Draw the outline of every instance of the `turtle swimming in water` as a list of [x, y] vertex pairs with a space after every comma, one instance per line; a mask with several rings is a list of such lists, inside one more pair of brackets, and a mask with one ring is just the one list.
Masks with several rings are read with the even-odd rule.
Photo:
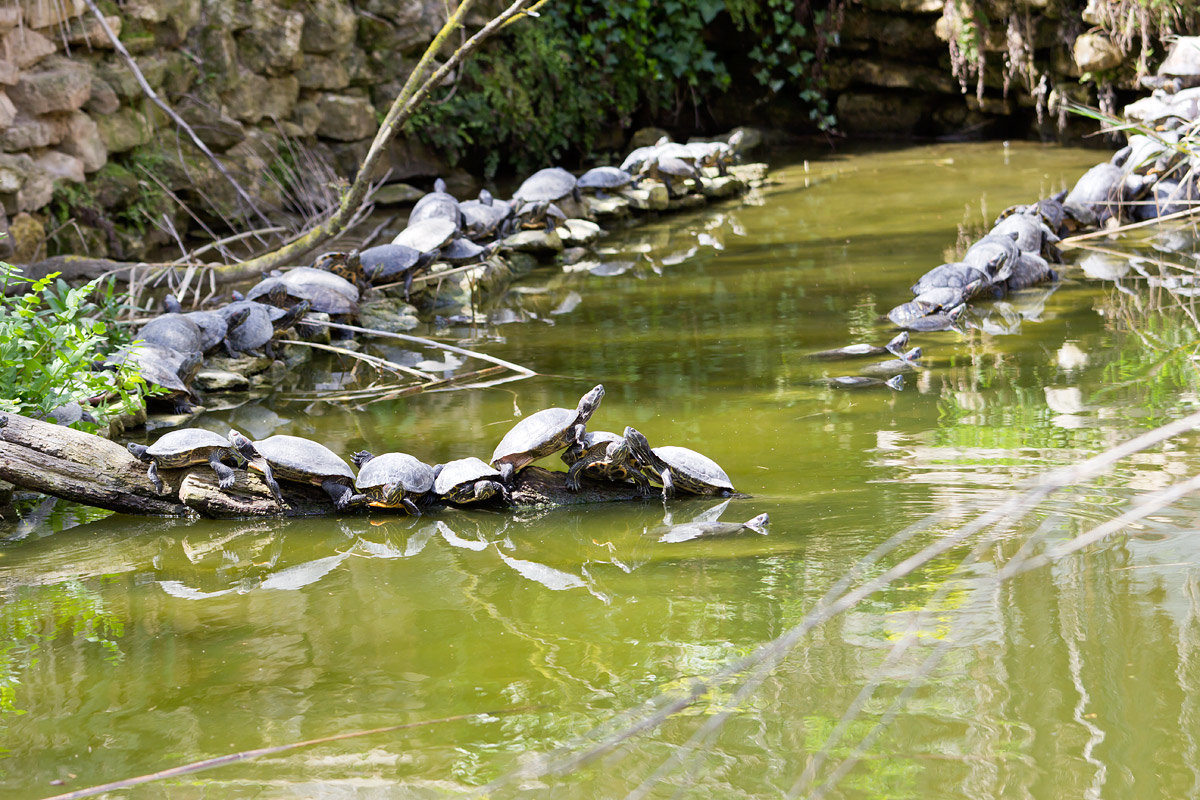
[[214, 432], [198, 428], [186, 428], [166, 433], [151, 445], [128, 443], [127, 448], [137, 459], [150, 463], [146, 475], [160, 494], [164, 492], [164, 486], [158, 475], [158, 469], [176, 469], [207, 462], [218, 477], [218, 484], [221, 489], [227, 489], [234, 484], [235, 470], [223, 463], [222, 459], [229, 459], [243, 467], [245, 463], [244, 458], [236, 452], [228, 439]]
[[677, 543], [704, 538], [714, 538], [735, 535], [748, 531], [763, 535], [768, 535], [769, 516], [766, 512], [742, 523], [714, 521], [696, 521], [660, 527], [650, 533], [658, 534], [658, 541], [665, 543]]
[[553, 454], [574, 444], [583, 445], [587, 422], [597, 409], [604, 395], [604, 385], [597, 385], [582, 396], [576, 409], [550, 408], [535, 413], [518, 422], [503, 438], [492, 453], [491, 464], [499, 470], [504, 484], [511, 484], [513, 475], [527, 465], [539, 459]]

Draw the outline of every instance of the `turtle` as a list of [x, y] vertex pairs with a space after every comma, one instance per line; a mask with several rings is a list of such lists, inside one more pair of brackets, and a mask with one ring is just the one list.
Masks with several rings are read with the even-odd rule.
[[228, 304], [218, 311], [230, 321], [224, 341], [225, 352], [234, 359], [244, 352], [273, 354], [271, 343], [277, 332], [285, 330], [293, 325], [307, 313], [311, 305], [308, 300], [302, 300], [288, 308], [284, 309], [250, 300], [243, 300]]
[[728, 495], [734, 493], [734, 488], [727, 474], [715, 461], [695, 451], [680, 446], [665, 446], [651, 448], [645, 436], [632, 427], [625, 427], [624, 435], [636, 464], [646, 477], [661, 483], [663, 499], [668, 500], [678, 491], [704, 495]]
[[181, 353], [203, 352], [203, 338], [200, 327], [192, 320], [180, 313], [165, 313], [148, 322], [138, 331], [137, 338], [144, 342], [161, 345]]
[[589, 170], [579, 177], [577, 185], [580, 191], [604, 197], [607, 192], [616, 191], [630, 185], [633, 181], [633, 175], [618, 167], [606, 166], [599, 166]]
[[433, 492], [445, 501], [457, 504], [467, 504], [483, 502], [498, 496], [506, 501], [510, 500], [507, 488], [501, 480], [501, 472], [475, 456], [450, 461], [441, 466], [434, 483]]
[[903, 330], [885, 345], [881, 346], [863, 343], [810, 353], [808, 357], [817, 360], [840, 360], [850, 358], [881, 355], [891, 353], [899, 358], [903, 353], [903, 348], [909, 340], [909, 334]]
[[270, 304], [285, 308], [300, 300], [308, 300], [312, 311], [348, 318], [356, 317], [358, 309], [359, 290], [353, 283], [334, 273], [309, 267], [296, 267], [276, 276], [264, 279], [249, 290], [246, 295], [249, 300], [265, 298]]
[[1180, 36], [1175, 39], [1170, 51], [1159, 67], [1155, 77], [1157, 85], [1171, 88], [1176, 90], [1200, 86], [1200, 37], [1190, 36]]
[[977, 281], [984, 281], [984, 287], [990, 282], [990, 278], [984, 271], [963, 262], [952, 262], [942, 264], [926, 272], [909, 290], [916, 296], [931, 289], [942, 287], [961, 287]]
[[407, 225], [412, 226], [428, 220], [433, 220], [437, 219], [449, 221], [454, 226], [456, 235], [462, 228], [463, 217], [457, 199], [445, 191], [445, 183], [439, 178], [435, 183], [433, 192], [427, 193], [418, 200], [409, 215]]
[[925, 314], [941, 311], [949, 311], [965, 303], [979, 291], [985, 283], [981, 280], [976, 280], [962, 287], [938, 287], [929, 289], [916, 296], [912, 302], [925, 308]]
[[1016, 235], [1015, 241], [1020, 251], [1040, 253], [1049, 246], [1056, 244], [1060, 239], [1037, 213], [1024, 213], [1011, 215], [997, 222], [988, 234], [994, 236]]
[[551, 167], [539, 170], [527, 178], [513, 194], [513, 199], [522, 203], [541, 201], [556, 202], [568, 197], [579, 200], [579, 190], [576, 179], [571, 173], [560, 167]]
[[352, 460], [360, 470], [354, 485], [359, 495], [355, 497], [355, 502], [364, 502], [371, 506], [385, 508], [395, 508], [402, 507], [415, 516], [421, 516], [417, 503], [423, 500], [433, 488], [437, 473], [435, 469], [406, 453], [393, 452], [375, 456], [367, 450], [354, 453]]
[[197, 351], [182, 353], [163, 345], [147, 342], [137, 342], [120, 350], [106, 359], [104, 366], [109, 367], [126, 363], [134, 365], [146, 383], [165, 390], [163, 394], [151, 395], [149, 399], [157, 403], [161, 402], [170, 405], [176, 413], [190, 413], [193, 409], [192, 403], [198, 401], [189, 384], [202, 362], [202, 355]]
[[416, 248], [400, 244], [389, 243], [366, 249], [360, 254], [365, 277], [371, 283], [376, 285], [404, 280], [409, 285], [417, 270], [430, 263]]
[[652, 493], [649, 481], [631, 463], [631, 453], [628, 442], [618, 434], [606, 431], [589, 431], [584, 434], [583, 442], [572, 445], [560, 457], [569, 468], [565, 482], [566, 488], [571, 491], [577, 491], [581, 488], [580, 477], [585, 474], [591, 477], [617, 481], [633, 480], [639, 488], [640, 493], [646, 495]]
[[232, 429], [228, 439], [241, 456], [246, 459], [250, 467], [263, 474], [263, 478], [278, 503], [284, 503], [277, 481], [281, 479], [294, 482], [319, 486], [328, 494], [339, 511], [350, 507], [354, 498], [355, 475], [351, 467], [338, 455], [322, 444], [297, 436], [278, 434], [254, 442]]
[[149, 464], [147, 476], [159, 494], [164, 493], [164, 486], [158, 474], [158, 469], [176, 469], [207, 462], [218, 477], [218, 484], [222, 490], [233, 486], [236, 471], [223, 463], [223, 459], [233, 460], [239, 467], [244, 467], [245, 459], [235, 451], [227, 438], [217, 433], [199, 428], [184, 428], [166, 433], [149, 446], [130, 442], [126, 447], [134, 457]]
[[509, 233], [522, 229], [543, 229], [548, 232], [554, 231], [558, 223], [566, 220], [566, 215], [556, 204], [543, 200], [539, 200], [523, 204], [517, 212], [509, 221]]
[[1013, 291], [1029, 287], [1044, 282], [1057, 280], [1058, 276], [1046, 260], [1036, 253], [1030, 252], [1023, 252], [1013, 268], [1012, 274], [1007, 278], [1005, 284], [1008, 290]]
[[766, 512], [742, 523], [714, 521], [709, 520], [688, 522], [654, 529], [651, 533], [658, 536], [657, 541], [665, 543], [677, 543], [699, 539], [725, 537], [749, 531], [762, 535], [768, 535], [769, 516]]
[[458, 203], [462, 217], [462, 234], [472, 240], [486, 239], [494, 236], [513, 213], [513, 208], [509, 203], [497, 200], [485, 189], [481, 189], [477, 199]]
[[443, 248], [439, 258], [449, 264], [459, 265], [473, 263], [487, 257], [488, 249], [466, 238], [460, 237], [454, 239]]
[[911, 372], [915, 369], [922, 354], [922, 348], [916, 347], [894, 359], [878, 362], [864, 366], [859, 370], [859, 374], [864, 377], [879, 378], [886, 378]]
[[902, 390], [904, 385], [904, 377], [902, 373], [885, 380], [877, 377], [859, 376], [838, 376], [818, 379], [817, 383], [833, 388], [854, 390], [886, 387], [896, 391]]
[[432, 260], [436, 258], [438, 253], [458, 232], [459, 228], [449, 220], [437, 218], [410, 224], [393, 239], [392, 244], [399, 244], [414, 248], [420, 253]]
[[1124, 184], [1125, 174], [1123, 169], [1108, 162], [1103, 162], [1094, 166], [1084, 173], [1069, 192], [1063, 202], [1064, 207], [1072, 211], [1079, 210], [1085, 214], [1089, 212], [1095, 216], [1095, 224], [1103, 226], [1110, 218], [1120, 219], [1120, 205], [1124, 199]]
[[978, 240], [966, 251], [961, 262], [985, 272], [988, 276], [990, 282], [1000, 282], [1007, 278], [1013, 264], [1020, 254], [1014, 234], [1001, 235], [985, 235]]
[[220, 310], [203, 310], [184, 312], [178, 299], [171, 293], [162, 298], [165, 311], [182, 315], [196, 324], [199, 329], [201, 338], [200, 345], [202, 352], [208, 353], [223, 343], [230, 328], [241, 324], [249, 313], [248, 309], [238, 309], [227, 315]]
[[348, 251], [341, 251], [327, 252], [320, 255], [315, 259], [312, 268], [329, 272], [342, 278], [357, 287], [365, 285], [365, 277], [360, 250], [355, 249]]
[[675, 188], [689, 179], [695, 179], [700, 176], [694, 165], [685, 159], [675, 156], [666, 156], [656, 155], [644, 163], [640, 174], [659, 181], [664, 184], [670, 197], [678, 197], [687, 192], [677, 192]]
[[928, 332], [950, 330], [958, 330], [957, 323], [967, 306], [963, 304], [948, 312], [943, 311], [927, 314], [908, 321], [901, 326], [907, 330], [921, 332]]
[[587, 422], [597, 409], [605, 393], [603, 385], [598, 384], [582, 396], [576, 409], [552, 408], [541, 410], [519, 421], [502, 439], [493, 452], [490, 463], [500, 471], [502, 480], [506, 485], [511, 485], [513, 476], [527, 465], [539, 459], [553, 454], [573, 444], [583, 444]]

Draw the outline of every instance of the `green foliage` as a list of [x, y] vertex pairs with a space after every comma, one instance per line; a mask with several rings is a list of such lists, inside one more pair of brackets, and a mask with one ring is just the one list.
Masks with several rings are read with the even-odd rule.
[[[52, 410], [73, 400], [88, 408], [92, 398], [98, 398], [97, 417], [130, 413], [140, 408], [148, 387], [133, 366], [122, 366], [113, 371], [93, 371], [92, 363], [102, 360], [129, 339], [114, 323], [122, 308], [111, 279], [97, 279], [81, 287], [70, 287], [54, 273], [34, 282], [8, 263], [0, 262], [0, 290], [23, 282], [28, 290], [12, 297], [0, 296], [0, 410], [38, 417], [48, 416]], [[72, 426], [84, 430], [95, 430], [99, 425], [81, 419]]]
[[740, 0], [565, 0], [547, 5], [540, 18], [514, 25], [465, 66], [457, 85], [442, 98], [424, 106], [409, 122], [409, 130], [456, 163], [472, 154], [482, 154], [484, 172], [491, 177], [503, 166], [522, 174], [547, 164], [594, 154], [602, 136], [614, 127], [627, 128], [640, 118], [667, 123], [691, 108], [698, 120], [705, 105], [732, 86], [730, 59], [710, 46], [709, 41], [721, 41], [734, 48], [736, 57], [745, 59], [745, 49], [736, 50], [739, 38], [757, 43], [750, 55], [756, 79], [770, 95], [793, 90], [797, 98], [813, 107], [813, 121], [822, 128], [832, 127], [818, 67], [823, 45], [835, 41], [838, 16], [822, 11], [810, 13], [806, 4], [790, 0], [767, 0], [766, 4]]

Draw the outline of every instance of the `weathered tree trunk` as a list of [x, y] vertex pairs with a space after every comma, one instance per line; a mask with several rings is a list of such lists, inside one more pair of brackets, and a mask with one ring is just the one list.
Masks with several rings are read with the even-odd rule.
[[[332, 515], [338, 513], [328, 495], [318, 487], [281, 481], [284, 506], [279, 506], [258, 474], [239, 470], [232, 488], [221, 490], [211, 469], [204, 465], [180, 469], [159, 470], [165, 493], [158, 494], [146, 474], [147, 466], [119, 445], [102, 437], [14, 414], [0, 415], [0, 478], [22, 488], [93, 506], [130, 514], [170, 516], [193, 514], [215, 518], [240, 518], [266, 516]], [[592, 481], [584, 477], [582, 490], [573, 493], [565, 487], [565, 473], [530, 466], [517, 475], [512, 493], [513, 506], [555, 506], [640, 499], [635, 485]], [[348, 513], [366, 513], [365, 509]]]

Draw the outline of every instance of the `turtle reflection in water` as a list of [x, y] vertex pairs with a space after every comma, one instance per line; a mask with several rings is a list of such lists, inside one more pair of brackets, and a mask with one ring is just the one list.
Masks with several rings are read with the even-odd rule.
[[659, 542], [676, 543], [701, 539], [725, 537], [739, 534], [745, 531], [749, 531], [762, 535], [768, 535], [769, 516], [766, 512], [742, 523], [701, 520], [655, 528], [650, 534], [656, 535]]

